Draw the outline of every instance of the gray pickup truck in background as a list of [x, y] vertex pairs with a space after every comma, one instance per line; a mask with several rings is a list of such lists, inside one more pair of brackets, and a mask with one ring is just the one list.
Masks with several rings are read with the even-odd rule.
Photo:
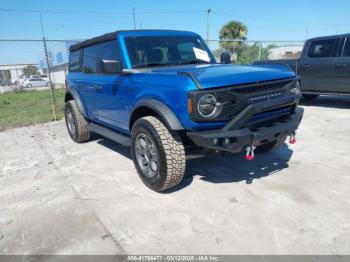
[[301, 90], [304, 98], [311, 99], [315, 98], [323, 94], [329, 94], [350, 95], [350, 34], [338, 35], [313, 38], [306, 41], [300, 59], [292, 59], [257, 61], [253, 64], [262, 64], [266, 65], [277, 64], [286, 64], [289, 66], [299, 75], [301, 83]]

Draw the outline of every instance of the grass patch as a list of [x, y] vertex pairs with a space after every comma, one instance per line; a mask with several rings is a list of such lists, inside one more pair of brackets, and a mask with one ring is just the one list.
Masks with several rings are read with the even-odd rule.
[[[0, 95], [0, 131], [9, 128], [32, 125], [38, 123], [42, 123], [54, 120], [52, 109], [50, 90], [41, 90], [39, 91], [33, 90], [31, 91], [25, 91], [18, 93], [5, 93]], [[63, 119], [65, 89], [55, 89], [54, 92], [56, 103], [57, 119]]]

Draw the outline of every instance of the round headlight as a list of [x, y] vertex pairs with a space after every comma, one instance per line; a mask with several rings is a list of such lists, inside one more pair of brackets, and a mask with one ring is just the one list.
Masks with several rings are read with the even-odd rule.
[[199, 99], [197, 109], [198, 107], [198, 111], [201, 116], [206, 118], [214, 116], [217, 111], [218, 107], [217, 104], [217, 100], [214, 95], [210, 94], [205, 94]]
[[300, 94], [300, 82], [298, 81], [297, 80], [294, 87], [290, 89], [290, 92], [294, 94]]

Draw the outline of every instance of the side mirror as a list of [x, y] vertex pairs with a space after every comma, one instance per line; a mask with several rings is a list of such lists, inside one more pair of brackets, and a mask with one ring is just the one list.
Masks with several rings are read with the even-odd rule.
[[104, 58], [101, 62], [101, 68], [103, 73], [114, 74], [118, 74], [122, 72], [122, 65], [121, 61], [113, 60], [104, 60]]
[[223, 52], [220, 57], [220, 63], [223, 64], [230, 64], [231, 60], [231, 56], [229, 52]]

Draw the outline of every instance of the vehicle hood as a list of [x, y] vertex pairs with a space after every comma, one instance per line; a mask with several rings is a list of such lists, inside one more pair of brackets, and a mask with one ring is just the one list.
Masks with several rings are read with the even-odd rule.
[[191, 73], [198, 81], [202, 88], [222, 87], [225, 86], [236, 85], [281, 79], [295, 77], [295, 73], [287, 66], [281, 65], [248, 65], [207, 64], [203, 65], [192, 65], [168, 67], [160, 67], [149, 69], [148, 73], [155, 74], [172, 74]]

